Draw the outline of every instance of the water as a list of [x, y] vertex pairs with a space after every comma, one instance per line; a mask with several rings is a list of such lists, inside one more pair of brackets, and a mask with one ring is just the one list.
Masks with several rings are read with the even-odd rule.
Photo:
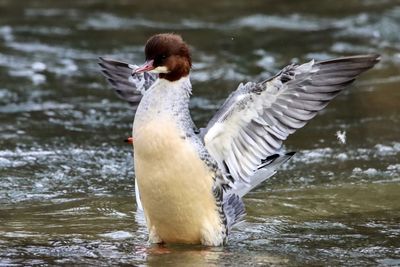
[[[154, 0], [143, 2], [117, 1], [23, 1], [0, 0], [0, 266], [81, 264], [97, 266], [127, 264], [145, 266], [318, 265], [369, 265], [400, 266], [400, 146], [399, 77], [400, 59], [400, 1], [346, 1], [346, 5], [316, 1], [203, 1], [200, 6], [197, 1], [162, 1]], [[127, 105], [116, 97], [99, 73], [97, 56], [107, 55], [139, 64], [143, 61], [143, 44], [148, 37], [157, 32], [179, 32], [191, 46], [194, 63], [192, 78], [193, 87], [192, 114], [199, 126], [204, 125], [228, 94], [240, 81], [257, 80], [268, 77], [290, 62], [303, 62], [312, 58], [319, 60], [342, 55], [377, 52], [382, 55], [382, 62], [359, 79], [357, 83], [341, 95], [323, 112], [286, 142], [286, 149], [300, 151], [276, 176], [246, 197], [248, 220], [234, 231], [227, 246], [222, 248], [171, 246], [165, 248], [149, 247], [141, 216], [137, 214], [134, 196], [134, 174], [131, 148], [122, 141], [130, 134], [132, 114]], [[336, 137], [336, 131], [346, 132], [346, 143], [342, 144]]]

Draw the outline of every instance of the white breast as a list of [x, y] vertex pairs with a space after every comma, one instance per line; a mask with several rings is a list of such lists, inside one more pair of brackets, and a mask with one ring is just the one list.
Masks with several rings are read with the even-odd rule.
[[212, 174], [205, 164], [199, 157], [195, 149], [185, 137], [183, 132], [179, 130], [171, 116], [158, 114], [157, 118], [144, 123], [143, 119], [139, 125], [135, 125], [135, 146], [134, 150], [135, 170], [148, 227], [155, 242], [161, 241], [175, 243], [201, 243], [209, 245], [218, 245], [222, 243], [222, 226], [212, 191], [213, 180]]

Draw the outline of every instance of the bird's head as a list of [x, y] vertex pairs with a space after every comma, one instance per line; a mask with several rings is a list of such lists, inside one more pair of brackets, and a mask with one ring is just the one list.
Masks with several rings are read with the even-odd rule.
[[159, 73], [159, 77], [162, 79], [166, 79], [170, 81], [175, 81], [189, 74], [191, 66], [191, 59], [188, 45], [182, 40], [180, 35], [167, 33], [165, 34], [158, 34], [151, 37], [146, 43], [145, 50], [146, 61], [144, 64], [134, 71], [135, 73], [148, 72]]

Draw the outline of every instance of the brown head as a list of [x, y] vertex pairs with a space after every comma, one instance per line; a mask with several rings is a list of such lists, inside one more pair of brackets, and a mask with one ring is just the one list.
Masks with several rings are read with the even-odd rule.
[[159, 73], [159, 77], [171, 81], [175, 81], [189, 74], [191, 66], [191, 59], [189, 49], [187, 45], [178, 34], [158, 34], [151, 37], [146, 43], [145, 50], [146, 62], [135, 71], [135, 73], [148, 72]]

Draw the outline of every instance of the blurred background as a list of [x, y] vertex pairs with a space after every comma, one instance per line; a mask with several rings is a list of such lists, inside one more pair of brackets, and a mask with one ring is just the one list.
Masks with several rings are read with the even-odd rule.
[[[81, 264], [98, 266], [124, 264], [147, 266], [182, 266], [305, 265], [369, 265], [400, 266], [400, 126], [400, 1], [347, 0], [345, 4], [334, 1], [289, 1], [183, 1], [73, 0], [65, 1], [35, 0], [26, 1], [0, 0], [0, 266]], [[248, 213], [247, 222], [234, 231], [227, 247], [211, 248], [173, 246], [164, 251], [148, 249], [146, 231], [136, 210], [134, 195], [134, 174], [131, 147], [122, 141], [130, 135], [133, 117], [128, 105], [116, 97], [99, 72], [97, 57], [106, 55], [137, 64], [144, 62], [143, 45], [151, 35], [161, 32], [180, 33], [190, 45], [194, 62], [191, 76], [193, 88], [192, 115], [198, 126], [203, 126], [231, 91], [242, 81], [257, 81], [269, 77], [291, 62], [302, 62], [363, 53], [378, 53], [382, 55], [381, 63], [363, 75], [310, 123], [287, 140], [286, 149], [300, 152], [276, 175], [245, 198]], [[339, 143], [336, 136], [337, 131], [346, 132], [346, 144]]]

